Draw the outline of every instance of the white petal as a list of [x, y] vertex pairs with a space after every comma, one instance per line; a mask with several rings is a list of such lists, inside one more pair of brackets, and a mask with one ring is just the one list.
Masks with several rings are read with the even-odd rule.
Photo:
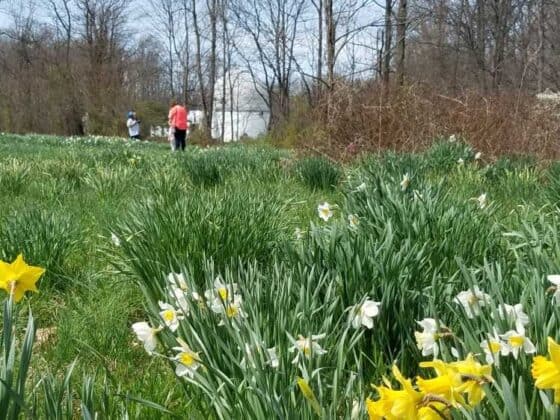
[[435, 319], [431, 318], [425, 318], [421, 321], [415, 321], [425, 330], [423, 331], [427, 333], [429, 332], [433, 333], [437, 331], [437, 323]]
[[460, 355], [458, 350], [454, 347], [451, 347], [451, 352], [452, 356], [456, 358], [457, 359], [459, 359]]
[[153, 330], [149, 325], [147, 322], [139, 322], [132, 325], [132, 328], [135, 333], [140, 341], [144, 341], [148, 339], [153, 335]]
[[157, 346], [157, 338], [156, 340], [155, 335], [152, 334], [151, 336], [144, 341], [144, 346], [145, 350], [149, 353], [152, 353], [155, 349]]
[[178, 363], [175, 371], [176, 375], [180, 377], [187, 375], [192, 376], [192, 373], [187, 367], [180, 363]]
[[312, 334], [311, 339], [314, 341], [322, 339], [325, 337], [326, 337], [326, 333], [322, 333], [317, 335], [313, 335]]
[[363, 317], [361, 323], [362, 321], [362, 325], [369, 329], [372, 329], [373, 327], [373, 319], [370, 317]]
[[378, 315], [379, 313], [379, 308], [380, 304], [381, 303], [368, 300], [366, 300], [362, 305], [361, 309], [366, 316], [370, 317], [374, 317]]
[[547, 278], [549, 281], [555, 285], [560, 286], [560, 275], [548, 275]]
[[536, 349], [533, 343], [527, 338], [526, 338], [524, 343], [523, 346], [524, 352], [527, 354], [532, 354], [536, 353]]

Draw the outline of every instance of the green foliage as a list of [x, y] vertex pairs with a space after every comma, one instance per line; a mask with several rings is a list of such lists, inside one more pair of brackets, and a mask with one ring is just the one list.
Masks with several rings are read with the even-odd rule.
[[26, 186], [28, 183], [29, 168], [22, 162], [16, 159], [11, 159], [6, 162], [1, 162], [4, 168], [0, 174], [0, 191], [16, 196], [22, 194], [25, 190]]
[[[447, 361], [472, 353], [483, 364], [486, 356], [481, 344], [495, 329], [500, 335], [515, 327], [511, 320], [500, 318], [499, 304], [521, 304], [531, 320], [524, 330], [541, 355], [546, 353], [546, 336], [558, 338], [560, 313], [551, 300], [546, 275], [560, 273], [559, 169], [555, 164], [544, 170], [529, 159], [504, 158], [486, 166], [465, 143], [441, 142], [422, 154], [383, 153], [343, 167], [318, 158], [298, 160], [292, 172], [283, 169], [291, 154], [259, 146], [189, 147], [184, 154], [171, 154], [165, 145], [132, 143], [119, 139], [94, 137], [67, 139], [45, 136], [0, 136], [1, 171], [0, 180], [5, 195], [1, 204], [0, 259], [10, 262], [21, 251], [30, 263], [48, 268], [31, 302], [39, 325], [54, 330], [53, 339], [37, 344], [29, 364], [21, 414], [39, 418], [160, 418], [318, 418], [350, 418], [357, 407], [365, 419], [364, 398], [378, 398], [369, 384], [381, 384], [394, 362], [409, 377], [428, 374], [415, 338], [421, 318], [432, 317], [447, 328], [437, 340], [441, 358]], [[495, 382], [485, 385], [486, 398], [477, 408], [454, 409], [453, 418], [556, 418], [558, 414], [551, 391], [536, 391], [531, 373], [532, 355], [520, 353], [518, 357], [502, 356], [491, 372]], [[149, 357], [130, 331], [130, 324], [144, 320], [162, 327], [160, 300], [179, 306], [167, 279], [169, 272], [182, 272], [187, 284], [188, 312], [174, 333], [168, 327], [158, 332], [157, 354]], [[216, 279], [237, 290], [245, 317], [226, 317], [214, 290]], [[174, 376], [176, 348], [184, 342], [198, 354], [202, 365], [191, 377]], [[458, 293], [476, 286], [491, 297], [472, 319], [455, 300]], [[357, 306], [367, 299], [382, 303], [371, 330], [350, 325]], [[325, 333], [318, 342], [327, 353], [296, 357], [295, 339]], [[13, 382], [19, 382], [22, 334], [15, 347]], [[317, 205], [329, 201], [334, 215], [327, 222], [318, 218]], [[315, 396], [307, 400], [295, 382], [304, 377]], [[279, 368], [272, 367], [268, 349], [275, 347]], [[7, 398], [8, 412], [20, 400]], [[485, 192], [488, 201], [482, 207], [477, 199]]]
[[178, 270], [187, 262], [193, 266], [197, 275], [201, 274], [205, 258], [212, 257], [216, 265], [221, 269], [238, 261], [253, 261], [266, 262], [273, 255], [281, 240], [288, 209], [278, 198], [278, 193], [247, 186], [242, 193], [238, 187], [227, 186], [222, 189], [190, 191], [184, 196], [165, 195], [154, 191], [154, 197], [135, 203], [130, 209], [129, 216], [121, 220], [115, 230], [120, 238], [130, 238], [122, 242], [121, 249], [135, 273], [151, 279], [158, 278], [162, 271], [168, 270], [172, 267]]
[[26, 391], [26, 382], [32, 354], [32, 349], [35, 332], [34, 320], [30, 312], [24, 337], [21, 343], [21, 348], [18, 348], [19, 344], [14, 334], [15, 322], [14, 306], [11, 299], [5, 299], [3, 307], [3, 319], [2, 334], [0, 342], [0, 418], [16, 420], [20, 414], [27, 411], [25, 391]]
[[535, 169], [536, 165], [535, 159], [529, 156], [512, 156], [510, 157], [500, 157], [497, 161], [492, 164], [487, 166], [483, 171], [484, 176], [490, 181], [497, 181], [499, 179], [518, 172]]
[[424, 153], [425, 158], [424, 162], [430, 169], [443, 170], [448, 170], [456, 166], [459, 159], [463, 159], [466, 163], [474, 159], [475, 153], [471, 147], [461, 142], [450, 142], [447, 140], [443, 140], [435, 143]]
[[193, 184], [197, 186], [209, 187], [217, 185], [223, 182], [223, 177], [222, 170], [216, 161], [214, 156], [212, 156], [207, 153], [203, 153], [196, 156], [193, 156], [180, 163], [184, 164], [185, 169]]
[[0, 259], [11, 262], [20, 254], [23, 254], [29, 263], [46, 268], [47, 273], [42, 281], [42, 287], [64, 287], [71, 274], [70, 259], [76, 248], [79, 235], [69, 217], [59, 214], [39, 209], [30, 209], [16, 212], [0, 220]]
[[342, 173], [341, 169], [335, 164], [323, 157], [307, 157], [298, 161], [294, 167], [294, 172], [303, 183], [313, 190], [334, 190], [338, 185], [340, 181]]

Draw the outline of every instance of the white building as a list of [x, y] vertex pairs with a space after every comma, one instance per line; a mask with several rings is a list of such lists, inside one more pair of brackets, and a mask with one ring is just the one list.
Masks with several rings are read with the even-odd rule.
[[215, 88], [214, 109], [212, 125], [212, 138], [221, 139], [223, 126], [223, 138], [225, 142], [237, 141], [241, 138], [246, 137], [255, 138], [267, 132], [270, 115], [270, 111], [263, 98], [259, 95], [252, 78], [248, 72], [233, 69], [226, 77], [226, 84], [225, 107], [222, 106], [223, 90], [223, 78], [219, 76]]

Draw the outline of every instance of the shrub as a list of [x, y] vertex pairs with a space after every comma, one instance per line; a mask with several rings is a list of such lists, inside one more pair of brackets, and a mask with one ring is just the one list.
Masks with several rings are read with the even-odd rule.
[[309, 158], [304, 158], [297, 162], [293, 169], [300, 180], [306, 185], [313, 190], [334, 190], [340, 181], [342, 172], [338, 165], [335, 164], [323, 157], [307, 157]]

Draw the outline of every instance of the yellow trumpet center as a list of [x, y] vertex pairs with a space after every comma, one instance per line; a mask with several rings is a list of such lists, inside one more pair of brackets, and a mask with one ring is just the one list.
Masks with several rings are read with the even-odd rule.
[[174, 320], [175, 316], [175, 314], [173, 310], [168, 309], [168, 310], [163, 311], [162, 316], [165, 321], [170, 322]]
[[180, 363], [186, 366], [190, 366], [194, 364], [196, 361], [196, 359], [193, 354], [185, 352], [184, 352], [179, 355], [179, 359]]

